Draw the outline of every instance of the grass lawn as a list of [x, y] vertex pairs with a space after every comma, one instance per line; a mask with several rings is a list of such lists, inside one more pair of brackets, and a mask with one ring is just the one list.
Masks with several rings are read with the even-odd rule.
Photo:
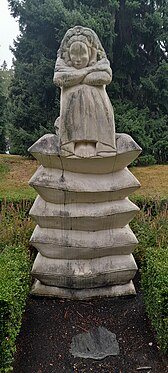
[[[37, 169], [38, 165], [36, 160], [31, 160], [20, 156], [14, 155], [9, 155], [5, 154], [0, 156], [0, 200], [4, 199], [4, 198], [12, 200], [31, 199], [35, 198], [36, 194], [33, 188], [28, 186], [28, 182], [31, 177]], [[141, 195], [152, 198], [156, 197], [159, 198], [165, 198], [168, 194], [168, 165], [155, 165], [147, 167], [134, 167], [130, 169], [131, 171], [140, 182], [142, 187], [136, 191], [136, 195]]]
[[37, 161], [28, 159], [17, 155], [11, 155], [1, 154], [0, 157], [0, 200], [4, 199], [4, 198], [12, 200], [30, 199], [35, 198], [36, 194], [33, 188], [29, 187], [28, 182], [29, 180], [36, 170], [38, 166]]
[[148, 197], [157, 197], [157, 199], [164, 197], [168, 197], [168, 165], [152, 165], [154, 166], [139, 167], [135, 167], [130, 169], [131, 171], [140, 182], [141, 184], [141, 188], [135, 192], [135, 194], [140, 195], [142, 195]]

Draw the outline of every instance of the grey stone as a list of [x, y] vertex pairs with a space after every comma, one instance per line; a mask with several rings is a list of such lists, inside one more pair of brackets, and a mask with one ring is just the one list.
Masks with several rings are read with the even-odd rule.
[[49, 286], [42, 284], [39, 280], [35, 280], [31, 290], [31, 294], [35, 296], [62, 298], [68, 299], [79, 300], [93, 299], [103, 297], [110, 297], [131, 296], [135, 296], [136, 294], [135, 288], [133, 283], [131, 279], [131, 281], [127, 283], [122, 285], [104, 286], [96, 288], [84, 289], [78, 289], [66, 288], [54, 286]]
[[139, 210], [137, 206], [127, 199], [116, 201], [103, 202], [95, 204], [96, 203], [70, 204], [54, 204], [44, 201], [41, 197], [37, 197], [37, 198], [30, 212], [30, 216], [35, 220], [38, 225], [42, 228], [64, 229], [86, 231], [95, 231], [112, 229], [117, 228], [121, 228], [128, 224], [130, 220], [134, 217], [138, 210]]
[[102, 157], [98, 156], [90, 158], [77, 158], [76, 156], [66, 157], [61, 156], [58, 144], [59, 142], [59, 136], [52, 134], [47, 134], [42, 137], [35, 143], [29, 148], [29, 151], [44, 167], [70, 171], [80, 173], [105, 174], [118, 171], [123, 169], [136, 159], [142, 150], [136, 142], [132, 138], [132, 137], [126, 134], [116, 134], [116, 144], [117, 150], [116, 155], [110, 155], [106, 157]]
[[112, 80], [112, 72], [105, 52], [97, 36], [93, 30], [80, 26], [76, 26], [67, 31], [61, 43], [57, 56], [54, 73], [54, 83], [61, 88], [60, 107], [60, 117], [56, 124], [57, 130], [60, 136], [60, 153], [65, 157], [76, 155], [75, 156], [81, 158], [90, 158], [96, 156], [116, 155], [115, 125], [113, 109], [105, 88]]
[[[139, 209], [126, 197], [141, 185], [126, 167], [139, 155], [142, 150], [128, 134], [116, 134], [113, 108], [106, 92], [106, 85], [110, 83], [112, 78], [112, 73], [108, 59], [99, 39], [93, 30], [80, 26], [76, 26], [66, 32], [58, 51], [54, 74], [54, 83], [61, 89], [60, 104], [60, 114], [54, 125], [56, 134], [46, 134], [28, 149], [31, 153], [41, 164], [29, 183], [39, 194], [30, 212], [37, 224], [30, 241], [39, 250], [33, 266], [32, 274], [36, 281], [32, 289], [32, 294], [77, 299], [85, 299], [103, 296], [118, 296], [136, 293], [132, 281], [137, 269], [132, 253], [137, 243], [136, 239], [128, 224]], [[90, 351], [99, 358], [106, 356], [101, 350], [105, 343], [104, 330], [91, 331], [89, 338], [92, 336]]]
[[97, 258], [114, 255], [127, 255], [131, 253], [136, 246], [138, 242], [135, 236], [128, 225], [123, 228], [116, 229], [95, 231], [80, 231], [74, 230], [42, 228], [37, 225], [33, 233], [30, 241], [33, 246], [45, 257], [56, 259], [90, 259]]
[[115, 356], [119, 355], [119, 346], [115, 334], [103, 327], [99, 327], [97, 328], [93, 328], [90, 332], [86, 333], [79, 334], [73, 337], [71, 345], [71, 351], [70, 349], [71, 354], [75, 357], [89, 358], [99, 360], [111, 355]]
[[32, 275], [42, 283], [45, 285], [77, 289], [87, 289], [104, 286], [119, 285], [128, 283], [135, 275], [137, 268], [135, 261], [132, 254], [128, 255], [118, 255], [98, 258], [90, 259], [78, 259], [73, 260], [49, 258], [45, 257], [38, 253], [33, 265], [32, 271]]
[[87, 174], [73, 173], [68, 171], [64, 171], [63, 176], [61, 170], [49, 168], [45, 168], [41, 165], [30, 180], [29, 184], [34, 187], [42, 198], [47, 202], [58, 204], [79, 203], [96, 203], [124, 199], [128, 194], [132, 193], [140, 187], [140, 184], [133, 174], [126, 168], [120, 171], [113, 173], [109, 173], [105, 175], [96, 174]]

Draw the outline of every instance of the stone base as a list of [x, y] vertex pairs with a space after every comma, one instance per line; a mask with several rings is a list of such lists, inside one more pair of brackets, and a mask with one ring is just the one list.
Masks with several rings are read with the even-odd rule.
[[139, 209], [125, 197], [140, 187], [140, 183], [126, 167], [140, 154], [141, 149], [130, 136], [123, 134], [116, 135], [116, 153], [103, 157], [95, 156], [89, 158], [73, 156], [68, 157], [61, 153], [59, 147], [59, 139], [57, 135], [49, 134], [39, 139], [29, 150], [34, 157], [42, 164], [32, 177], [29, 183], [39, 194], [32, 208], [30, 213], [38, 225], [36, 227], [31, 238], [31, 242], [39, 252], [33, 264], [32, 275], [36, 280], [31, 292], [33, 295], [72, 299], [87, 299], [99, 297], [113, 297], [129, 295], [135, 295], [135, 289], [132, 281], [137, 270], [137, 266], [131, 253], [137, 243], [136, 238], [127, 224]]
[[60, 298], [64, 298], [74, 300], [82, 300], [91, 299], [99, 297], [115, 297], [132, 295], [136, 295], [136, 293], [134, 285], [132, 281], [132, 280], [128, 283], [123, 285], [119, 285], [103, 287], [88, 289], [79, 289], [81, 290], [76, 289], [62, 288], [52, 286], [48, 286], [41, 284], [39, 280], [35, 280], [34, 284], [31, 291], [31, 294], [37, 296], [44, 296]]

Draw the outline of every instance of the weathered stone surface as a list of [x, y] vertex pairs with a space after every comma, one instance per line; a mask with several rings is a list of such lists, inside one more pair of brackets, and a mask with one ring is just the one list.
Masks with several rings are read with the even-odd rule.
[[70, 353], [75, 357], [90, 358], [99, 360], [104, 358], [107, 356], [114, 356], [119, 355], [119, 346], [115, 334], [103, 327], [97, 327], [91, 329], [91, 330], [86, 333], [83, 333], [75, 335], [72, 339], [71, 348]]
[[35, 189], [44, 200], [48, 202], [61, 204], [76, 203], [96, 203], [123, 199], [140, 187], [140, 183], [138, 181], [127, 168], [117, 172], [104, 175], [94, 174], [79, 174], [66, 171], [62, 172], [61, 170], [46, 168], [40, 166], [28, 183]]
[[33, 265], [32, 274], [38, 280], [45, 285], [61, 287], [81, 289], [84, 288], [93, 288], [97, 287], [115, 285], [119, 285], [127, 283], [133, 278], [136, 272], [137, 268], [135, 261], [132, 255], [120, 255], [84, 260], [81, 259], [77, 260], [73, 260], [57, 259], [47, 258], [38, 253], [38, 254]]
[[42, 137], [35, 143], [29, 148], [29, 151], [44, 167], [70, 171], [71, 172], [93, 174], [105, 174], [115, 172], [123, 169], [129, 165], [140, 154], [142, 149], [139, 146], [129, 135], [125, 134], [116, 134], [116, 145], [117, 151], [115, 156], [108, 156], [105, 158], [100, 157], [86, 158], [79, 158], [72, 156], [67, 158], [61, 156], [58, 144], [59, 144], [59, 140], [57, 135], [51, 134], [47, 134]]
[[31, 290], [31, 294], [37, 296], [43, 296], [50, 297], [63, 298], [76, 300], [93, 299], [99, 297], [107, 297], [130, 296], [134, 296], [136, 293], [134, 285], [132, 281], [126, 284], [121, 285], [109, 286], [105, 286], [96, 288], [88, 289], [82, 289], [62, 288], [54, 286], [49, 286], [42, 284], [39, 280], [35, 280], [35, 281]]
[[112, 230], [103, 230], [94, 232], [90, 231], [61, 230], [55, 229], [41, 228], [37, 225], [33, 233], [30, 241], [33, 246], [44, 256], [51, 258], [60, 259], [84, 259], [97, 258], [105, 256], [118, 255], [127, 255], [131, 253], [134, 249], [138, 242], [135, 236], [128, 225], [125, 227]]
[[38, 196], [35, 201], [33, 206], [30, 211], [30, 215], [36, 222], [41, 228], [49, 228], [56, 229], [94, 231], [111, 229], [124, 227], [135, 215], [139, 209], [138, 207], [126, 198], [126, 199], [118, 201], [97, 203], [66, 204], [54, 204], [47, 202], [45, 202], [42, 198]]
[[112, 106], [106, 91], [106, 85], [110, 83], [112, 79], [112, 74], [109, 62], [105, 52], [97, 36], [93, 30], [80, 26], [77, 26], [67, 31], [61, 43], [57, 56], [54, 73], [54, 83], [61, 88], [60, 107], [60, 114], [58, 128], [60, 139], [60, 153], [65, 157], [73, 155], [83, 158], [89, 158], [100, 155], [105, 156], [109, 154], [113, 155], [116, 153], [115, 126], [114, 115]]
[[[31, 237], [31, 242], [39, 251], [33, 266], [32, 273], [36, 280], [31, 294], [80, 299], [99, 296], [116, 296], [136, 293], [131, 281], [135, 274], [137, 267], [131, 254], [138, 241], [127, 224], [139, 209], [126, 197], [140, 186], [138, 181], [126, 167], [137, 157], [142, 150], [130, 136], [123, 134], [115, 134], [115, 125], [113, 108], [106, 92], [106, 85], [110, 83], [112, 78], [112, 72], [105, 52], [97, 36], [93, 30], [80, 26], [76, 26], [66, 32], [59, 48], [54, 73], [54, 83], [61, 88], [60, 107], [60, 115], [56, 120], [54, 125], [56, 135], [50, 134], [45, 135], [29, 148], [32, 155], [42, 164], [31, 179], [30, 184], [39, 194], [31, 210], [30, 214], [38, 224]], [[102, 357], [101, 353], [96, 344], [92, 356]], [[107, 354], [108, 346], [103, 353]]]
[[57, 135], [53, 134], [45, 134], [34, 143], [28, 150], [32, 155], [37, 154], [37, 156], [44, 155], [54, 155], [59, 156], [59, 138]]

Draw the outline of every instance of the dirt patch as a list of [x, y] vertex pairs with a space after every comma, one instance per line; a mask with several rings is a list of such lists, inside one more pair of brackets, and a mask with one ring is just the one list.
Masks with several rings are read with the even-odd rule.
[[[100, 299], [89, 301], [70, 301], [61, 299], [39, 298], [30, 296], [28, 300], [20, 335], [17, 341], [17, 353], [15, 354], [14, 373], [60, 373], [64, 372], [69, 373], [135, 373], [137, 372], [164, 373], [168, 372], [168, 360], [162, 356], [158, 348], [145, 311], [142, 293], [140, 289], [140, 285], [139, 274], [135, 279], [135, 283], [137, 291], [137, 296], [133, 297], [105, 299]], [[78, 358], [74, 358], [70, 352], [72, 337], [79, 333], [88, 331], [92, 328], [102, 326], [116, 335], [119, 344], [120, 352], [118, 356], [110, 356], [99, 361], [91, 359]]]

